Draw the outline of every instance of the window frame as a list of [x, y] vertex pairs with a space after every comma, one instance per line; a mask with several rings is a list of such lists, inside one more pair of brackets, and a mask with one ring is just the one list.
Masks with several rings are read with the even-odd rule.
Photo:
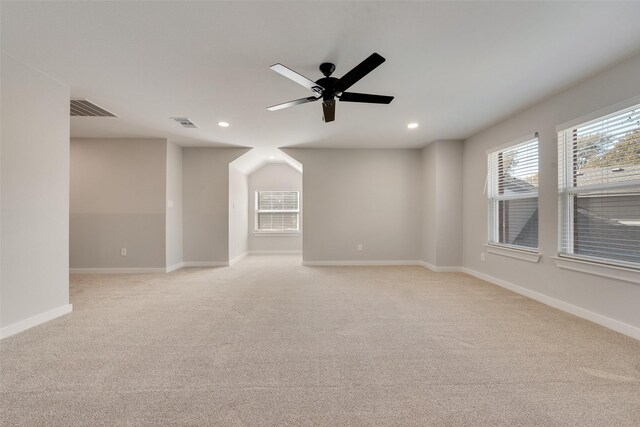
[[[594, 266], [585, 272], [602, 276], [619, 278], [620, 273], [616, 270], [625, 270], [630, 277], [621, 279], [640, 283], [640, 278], [637, 274], [640, 269], [640, 262], [627, 261], [595, 256], [578, 254], [564, 251], [564, 246], [575, 248], [575, 206], [570, 200], [573, 196], [600, 191], [604, 192], [625, 189], [640, 190], [640, 181], [632, 181], [628, 183], [596, 184], [587, 185], [580, 187], [573, 186], [568, 181], [574, 179], [575, 157], [572, 150], [567, 150], [567, 145], [572, 140], [560, 135], [569, 132], [575, 133], [580, 128], [624, 114], [629, 111], [640, 109], [640, 96], [607, 107], [556, 126], [558, 161], [558, 217], [557, 250], [556, 265], [561, 268], [578, 269], [585, 265]], [[568, 161], [570, 156], [573, 161]]]
[[[301, 231], [300, 222], [301, 204], [300, 191], [296, 189], [275, 189], [265, 188], [263, 189], [256, 189], [254, 192], [254, 229], [253, 231], [254, 235], [299, 235]], [[259, 194], [268, 192], [281, 192], [296, 193], [297, 203], [297, 209], [293, 210], [288, 209], [282, 210], [259, 210]], [[259, 213], [296, 213], [296, 230], [263, 230], [259, 228]]]
[[[537, 247], [532, 247], [500, 242], [499, 228], [500, 226], [499, 201], [535, 199], [537, 208], [539, 213], [539, 185], [536, 192], [528, 192], [521, 195], [516, 195], [496, 196], [492, 195], [492, 188], [497, 188], [499, 185], [499, 174], [497, 165], [494, 166], [494, 156], [498, 156], [506, 151], [510, 151], [529, 144], [535, 141], [537, 145], [538, 157], [537, 172], [539, 176], [540, 148], [539, 138], [537, 132], [522, 137], [497, 147], [494, 147], [487, 151], [487, 181], [486, 185], [487, 205], [488, 212], [487, 217], [487, 246], [503, 249], [517, 253], [522, 252], [533, 254], [539, 254], [540, 246], [539, 238], [540, 234], [538, 228]], [[539, 258], [537, 256], [535, 263]]]

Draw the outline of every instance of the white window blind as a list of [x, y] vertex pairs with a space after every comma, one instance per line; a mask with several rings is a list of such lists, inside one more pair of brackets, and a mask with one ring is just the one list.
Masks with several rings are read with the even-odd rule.
[[489, 243], [531, 250], [538, 248], [538, 140], [535, 135], [509, 147], [489, 153], [488, 158], [488, 185], [487, 189], [489, 210]]
[[256, 231], [271, 232], [286, 232], [299, 231], [299, 192], [295, 191], [256, 191]]
[[559, 220], [560, 228], [559, 249], [560, 255], [584, 258], [606, 263], [628, 265], [634, 267], [640, 267], [640, 104], [597, 119], [562, 130], [558, 133], [559, 159]]

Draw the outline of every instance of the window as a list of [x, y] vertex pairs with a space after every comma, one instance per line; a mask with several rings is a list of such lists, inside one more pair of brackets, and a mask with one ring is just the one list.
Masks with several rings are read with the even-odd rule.
[[295, 191], [257, 191], [255, 204], [256, 210], [255, 229], [259, 232], [299, 232], [299, 192]]
[[559, 158], [559, 224], [560, 228], [559, 249], [560, 255], [580, 258], [612, 264], [640, 267], [640, 104], [590, 121], [562, 129], [558, 132]]
[[538, 250], [538, 140], [536, 134], [512, 143], [509, 147], [489, 153], [488, 158], [488, 194], [489, 216], [489, 244], [512, 246], [517, 249]]

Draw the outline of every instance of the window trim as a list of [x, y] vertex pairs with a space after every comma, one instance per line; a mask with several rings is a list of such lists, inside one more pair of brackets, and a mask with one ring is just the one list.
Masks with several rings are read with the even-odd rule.
[[[567, 228], [567, 245], [573, 246], [573, 232], [575, 224], [572, 220], [574, 211], [573, 203], [565, 207], [563, 198], [575, 194], [594, 191], [619, 190], [629, 188], [638, 188], [638, 182], [613, 184], [594, 184], [581, 187], [568, 187], [566, 182], [562, 182], [558, 176], [558, 209], [557, 256], [553, 257], [557, 267], [612, 278], [616, 278], [640, 284], [640, 263], [635, 263], [562, 252], [563, 242], [563, 227]], [[560, 134], [571, 129], [589, 125], [598, 121], [602, 121], [623, 111], [640, 105], [640, 95], [639, 95], [560, 124], [555, 126], [557, 151], [560, 151]], [[558, 175], [563, 166], [567, 177], [571, 175], [573, 170], [573, 164], [558, 158]], [[618, 273], [620, 270], [627, 273]]]
[[599, 119], [603, 119], [617, 112], [634, 106], [640, 104], [640, 96], [636, 96], [616, 104], [609, 106], [588, 114], [579, 117], [560, 124], [556, 125], [555, 129], [557, 134], [570, 128], [585, 124]]
[[640, 271], [636, 268], [619, 265], [600, 262], [577, 257], [558, 254], [560, 255], [552, 257], [557, 267], [563, 269], [614, 279], [640, 284]]
[[[486, 245], [489, 253], [497, 254], [525, 260], [538, 263], [540, 256], [539, 230], [538, 233], [538, 246], [535, 248], [504, 243], [497, 241], [493, 241], [497, 223], [499, 221], [497, 211], [497, 204], [492, 206], [492, 200], [516, 200], [531, 199], [536, 198], [539, 210], [539, 190], [534, 192], [504, 196], [491, 197], [489, 193], [490, 183], [492, 179], [491, 172], [492, 171], [491, 158], [493, 154], [515, 149], [536, 140], [538, 144], [538, 174], [539, 172], [539, 152], [540, 148], [538, 132], [534, 132], [501, 145], [487, 150], [487, 179], [486, 184], [487, 206], [487, 241]], [[511, 255], [511, 252], [525, 252], [524, 257], [517, 253]], [[528, 257], [531, 253], [535, 257]], [[498, 251], [503, 248], [506, 251]]]
[[[259, 188], [254, 190], [254, 225], [253, 236], [287, 237], [301, 235], [301, 199], [300, 195], [301, 191], [298, 189], [285, 189]], [[258, 198], [260, 192], [294, 192], [297, 194], [298, 206], [298, 210], [258, 210]], [[258, 217], [260, 213], [297, 213], [297, 230], [262, 230], [258, 229], [259, 223]]]
[[534, 132], [524, 136], [511, 141], [502, 145], [490, 148], [491, 149], [486, 150], [486, 154], [489, 155], [497, 152], [504, 151], [515, 148], [526, 143], [539, 138], [538, 132]]
[[267, 237], [265, 236], [274, 237], [293, 237], [298, 236], [301, 234], [299, 230], [297, 231], [254, 231], [253, 234], [254, 236]]
[[538, 263], [542, 255], [539, 251], [539, 249], [522, 249], [525, 247], [503, 244], [499, 244], [489, 243], [484, 245], [488, 253], [526, 261], [534, 263]]

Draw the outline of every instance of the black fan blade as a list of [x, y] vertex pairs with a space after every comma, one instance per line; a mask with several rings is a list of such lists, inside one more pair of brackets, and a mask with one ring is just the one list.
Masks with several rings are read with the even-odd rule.
[[342, 77], [339, 80], [336, 87], [338, 92], [341, 92], [346, 90], [385, 61], [383, 57], [377, 53], [374, 53]]
[[324, 88], [313, 81], [305, 77], [281, 64], [278, 63], [271, 66], [270, 68], [278, 73], [311, 90], [320, 94]]
[[322, 106], [323, 104], [323, 112], [324, 122], [331, 122], [335, 120], [335, 100], [329, 100], [327, 101], [323, 101]]
[[306, 97], [308, 98], [303, 98], [284, 103], [272, 106], [267, 108], [267, 110], [272, 111], [274, 111], [306, 103], [315, 101], [321, 98], [310, 97]]
[[392, 96], [385, 96], [381, 95], [367, 94], [348, 92], [343, 92], [340, 97], [340, 101], [349, 102], [371, 103], [382, 104], [388, 104], [395, 98]]

